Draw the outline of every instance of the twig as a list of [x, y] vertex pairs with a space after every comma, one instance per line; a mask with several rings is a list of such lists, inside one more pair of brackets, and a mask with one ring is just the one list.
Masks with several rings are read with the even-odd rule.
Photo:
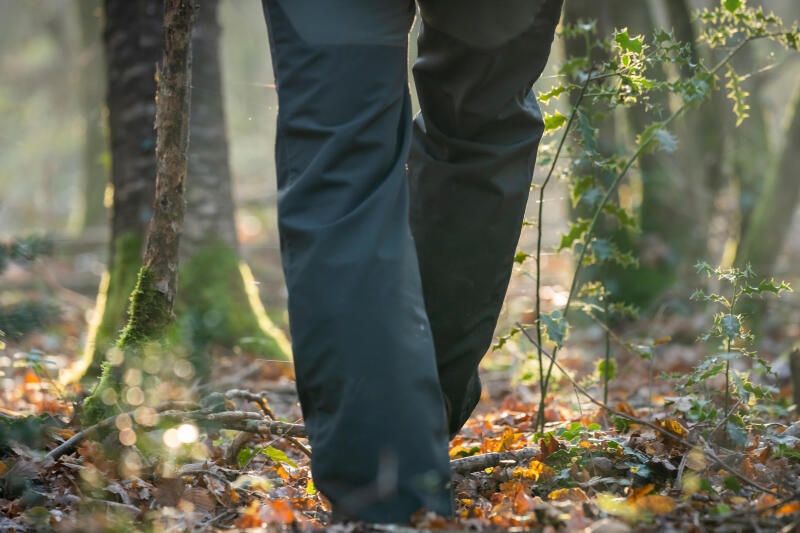
[[450, 462], [451, 471], [455, 473], [462, 474], [479, 471], [496, 466], [506, 461], [518, 463], [536, 456], [540, 453], [540, 448], [523, 448], [523, 449], [504, 452], [493, 452], [456, 459]]
[[244, 432], [239, 432], [226, 450], [224, 458], [225, 463], [234, 467], [238, 465], [238, 454], [247, 443], [254, 437], [254, 433]]
[[274, 419], [276, 418], [266, 402], [266, 394], [264, 393], [257, 394], [247, 390], [232, 389], [226, 392], [224, 396], [229, 399], [238, 398], [250, 401], [256, 404], [269, 418]]
[[721, 419], [708, 436], [709, 440], [713, 436], [716, 431], [718, 431], [727, 420], [729, 420], [732, 415], [738, 408], [741, 405], [743, 398], [740, 398], [739, 400], [727, 414], [723, 419]]
[[[695, 445], [673, 433], [650, 422], [613, 409], [604, 403], [596, 399], [585, 389], [568, 373], [563, 368], [542, 346], [540, 348], [543, 354], [548, 357], [554, 366], [563, 373], [576, 389], [590, 401], [599, 407], [618, 417], [623, 418], [640, 425], [646, 426], [667, 437], [673, 439], [678, 442], [689, 448], [695, 447]], [[778, 496], [777, 492], [751, 480], [736, 470], [730, 467], [726, 464], [707, 446], [702, 450], [709, 459], [723, 469], [727, 471], [746, 484], [766, 493]], [[516, 325], [528, 340], [536, 346], [535, 341], [521, 324], [517, 323]]]
[[682, 483], [682, 477], [691, 448], [684, 453], [678, 468], [678, 473], [677, 471], [676, 479], [673, 485], [674, 488], [680, 488]]
[[85, 502], [87, 501], [91, 503], [103, 504], [113, 509], [124, 510], [133, 514], [137, 515], [141, 513], [141, 509], [129, 504], [122, 503], [106, 500], [94, 498], [86, 498]]
[[311, 450], [309, 449], [294, 437], [290, 436], [287, 436], [283, 438], [289, 442], [308, 457], [310, 458], [312, 457]]

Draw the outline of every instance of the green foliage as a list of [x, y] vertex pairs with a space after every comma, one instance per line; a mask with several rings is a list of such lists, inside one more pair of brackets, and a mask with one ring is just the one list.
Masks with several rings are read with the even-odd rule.
[[0, 243], [0, 273], [4, 272], [10, 262], [15, 262], [24, 265], [30, 264], [41, 256], [51, 255], [53, 248], [53, 244], [51, 240], [40, 237], [28, 237], [24, 238], [13, 239], [6, 242]]
[[[0, 301], [0, 331], [7, 337], [13, 340], [18, 340], [36, 330], [41, 329], [55, 322], [61, 316], [61, 311], [58, 305], [44, 301], [15, 298], [11, 300], [7, 297]], [[38, 258], [52, 253], [53, 245], [51, 240], [39, 237], [28, 237], [13, 239], [6, 242], [0, 242], [0, 275], [4, 272], [12, 261], [24, 267], [28, 266]]]
[[[594, 22], [563, 25], [562, 36], [583, 45], [586, 53], [568, 58], [557, 70], [561, 79], [555, 87], [539, 95], [540, 102], [552, 107], [566, 95], [570, 97], [570, 113], [565, 115], [556, 110], [545, 111], [545, 127], [548, 133], [560, 133], [560, 140], [553, 144], [554, 153], [547, 154], [542, 158], [550, 169], [542, 185], [538, 187], [540, 216], [536, 222], [539, 238], [535, 258], [537, 289], [535, 311], [540, 367], [543, 367], [541, 341], [545, 333], [555, 344], [554, 357], [562, 345], [569, 328], [568, 320], [574, 299], [589, 281], [580, 275], [584, 267], [596, 268], [606, 265], [637, 267], [638, 261], [622, 242], [638, 230], [638, 214], [615, 202], [617, 188], [642, 155], [653, 150], [673, 152], [680, 148], [671, 130], [674, 121], [687, 109], [700, 104], [717, 86], [722, 71], [727, 72], [729, 96], [734, 102], [734, 112], [740, 122], [746, 117], [746, 94], [739, 85], [742, 78], [732, 67], [731, 60], [746, 44], [757, 39], [770, 40], [788, 49], [798, 50], [800, 31], [797, 24], [788, 29], [777, 16], [747, 6], [745, 0], [721, 0], [716, 8], [702, 10], [697, 16], [701, 29], [701, 41], [713, 49], [728, 49], [718, 64], [708, 66], [694, 59], [692, 43], [679, 42], [671, 31], [656, 30], [652, 36], [634, 35], [626, 28], [616, 31], [610, 39], [598, 39]], [[572, 250], [578, 257], [565, 308], [559, 315], [541, 312], [539, 289], [541, 257], [542, 197], [550, 179], [554, 175], [567, 181], [573, 208], [583, 209], [562, 238], [557, 251]], [[651, 122], [642, 128], [628, 153], [605, 154], [598, 142], [602, 121], [620, 107], [638, 107], [652, 118]], [[729, 311], [717, 317], [714, 330], [730, 339], [742, 334], [741, 319]], [[575, 307], [587, 312], [604, 306], [606, 322], [611, 313], [606, 303], [613, 291], [608, 287], [594, 293], [594, 300]], [[541, 383], [541, 399], [538, 422], [543, 429], [544, 400], [553, 366], [551, 361]], [[523, 253], [516, 256], [517, 264], [523, 264], [530, 255]], [[668, 100], [679, 102], [673, 111], [665, 107]], [[495, 346], [499, 347], [517, 332], [513, 330]], [[562, 151], [567, 155], [566, 162], [561, 161]]]
[[46, 327], [58, 320], [61, 315], [61, 309], [57, 305], [42, 301], [21, 301], [11, 304], [0, 306], [0, 331], [4, 332], [10, 340], [19, 340], [32, 332]]
[[[90, 394], [84, 401], [82, 405], [82, 421], [85, 426], [89, 426], [95, 424], [108, 417], [121, 411], [115, 401], [121, 386], [118, 376], [114, 376], [114, 368], [107, 361], [101, 365], [101, 373], [100, 378], [94, 386]], [[110, 395], [108, 391], [113, 391]]]
[[[728, 439], [737, 446], [744, 447], [747, 443], [747, 426], [753, 412], [752, 405], [755, 400], [769, 399], [775, 389], [769, 386], [753, 384], [747, 375], [731, 369], [731, 362], [739, 356], [750, 358], [764, 375], [774, 374], [769, 363], [747, 347], [754, 339], [752, 333], [747, 331], [743, 323], [743, 317], [737, 310], [743, 298], [768, 294], [778, 295], [791, 289], [786, 283], [763, 279], [759, 280], [749, 265], [745, 268], [714, 268], [703, 261], [696, 266], [698, 272], [727, 285], [730, 291], [727, 297], [715, 292], [695, 291], [690, 299], [713, 305], [721, 310], [714, 314], [712, 326], [698, 340], [705, 342], [716, 342], [715, 352], [704, 359], [688, 375], [678, 377], [678, 391], [685, 394], [693, 394], [704, 399], [691, 398], [691, 410], [685, 413], [688, 418], [698, 421], [711, 421], [723, 425]], [[724, 401], [721, 413], [714, 406], [706, 382], [721, 375], [725, 376]], [[730, 397], [737, 401], [735, 409], [729, 411]]]

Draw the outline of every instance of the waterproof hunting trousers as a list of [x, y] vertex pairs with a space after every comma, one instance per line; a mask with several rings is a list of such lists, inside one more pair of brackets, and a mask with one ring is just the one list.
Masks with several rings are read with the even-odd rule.
[[313, 453], [312, 470], [315, 484], [332, 502], [336, 515], [374, 522], [405, 522], [419, 508], [450, 515], [448, 438], [462, 427], [480, 398], [477, 366], [489, 347], [509, 281], [544, 122], [531, 88], [546, 64], [563, 0], [419, 0], [422, 26], [413, 73], [422, 112], [412, 121], [407, 75], [407, 37], [415, 15], [414, 0], [264, 0], [279, 100], [276, 151], [279, 226], [298, 391]]

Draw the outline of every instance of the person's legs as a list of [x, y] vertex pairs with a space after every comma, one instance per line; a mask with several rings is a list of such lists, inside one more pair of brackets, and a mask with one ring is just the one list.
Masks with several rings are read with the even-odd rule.
[[312, 469], [316, 486], [331, 500], [337, 515], [374, 522], [406, 522], [412, 513], [423, 507], [441, 514], [450, 513], [449, 472], [445, 410], [438, 379], [433, 342], [423, 303], [418, 263], [408, 220], [409, 199], [405, 166], [410, 139], [411, 121], [406, 69], [407, 33], [413, 17], [413, 4], [408, 0], [264, 0], [279, 96], [279, 111], [276, 152], [278, 176], [278, 209], [282, 256], [289, 296], [289, 311], [298, 391], [313, 452]]
[[423, 23], [418, 43], [420, 56], [412, 68], [422, 111], [415, 120], [409, 167], [411, 187], [411, 221], [419, 260], [426, 307], [434, 338], [441, 386], [448, 405], [450, 434], [455, 434], [468, 418], [480, 398], [477, 366], [490, 344], [509, 280], [531, 182], [538, 145], [545, 127], [531, 86], [544, 70], [563, 0], [506, 0], [497, 3], [484, 0], [419, 0]]

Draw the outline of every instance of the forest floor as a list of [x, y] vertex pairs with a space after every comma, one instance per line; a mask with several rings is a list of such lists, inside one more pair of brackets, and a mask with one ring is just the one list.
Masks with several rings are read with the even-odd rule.
[[[642, 423], [627, 421], [592, 402], [581, 389], [596, 400], [604, 398], [593, 363], [604, 356], [604, 329], [590, 324], [575, 331], [557, 360], [583, 387], [559, 371], [545, 407], [546, 433], [537, 432], [538, 392], [537, 361], [528, 358], [521, 342], [491, 353], [483, 370], [485, 390], [478, 410], [451, 444], [455, 518], [415, 515], [413, 530], [483, 530], [488, 529], [613, 532], [646, 531], [800, 531], [800, 427], [791, 400], [787, 363], [777, 356], [789, 337], [799, 338], [800, 308], [789, 304], [765, 318], [767, 334], [761, 341], [776, 369], [778, 393], [773, 401], [752, 407], [759, 413], [745, 445], [735, 447], [705, 423], [693, 421], [691, 401], [675, 394], [672, 381], [660, 378], [661, 373], [688, 373], [708, 349], [694, 342], [710, 319], [700, 314], [667, 314], [614, 328], [613, 351], [618, 370], [608, 392], [608, 408]], [[218, 357], [213, 383], [190, 391], [186, 401], [176, 401], [166, 392], [163, 405], [144, 405], [89, 432], [77, 419], [74, 400], [82, 393], [78, 385], [61, 386], [53, 378], [76, 359], [91, 300], [74, 297], [65, 299], [62, 323], [7, 345], [1, 352], [0, 437], [0, 531], [202, 531], [261, 528], [272, 530], [401, 531], [413, 528], [359, 524], [328, 524], [329, 506], [311, 480], [307, 442], [300, 435], [302, 422], [289, 364], [263, 361], [241, 352]], [[644, 360], [629, 346], [617, 339], [656, 339], [654, 359]], [[720, 389], [722, 382], [709, 382], [709, 390]]]

